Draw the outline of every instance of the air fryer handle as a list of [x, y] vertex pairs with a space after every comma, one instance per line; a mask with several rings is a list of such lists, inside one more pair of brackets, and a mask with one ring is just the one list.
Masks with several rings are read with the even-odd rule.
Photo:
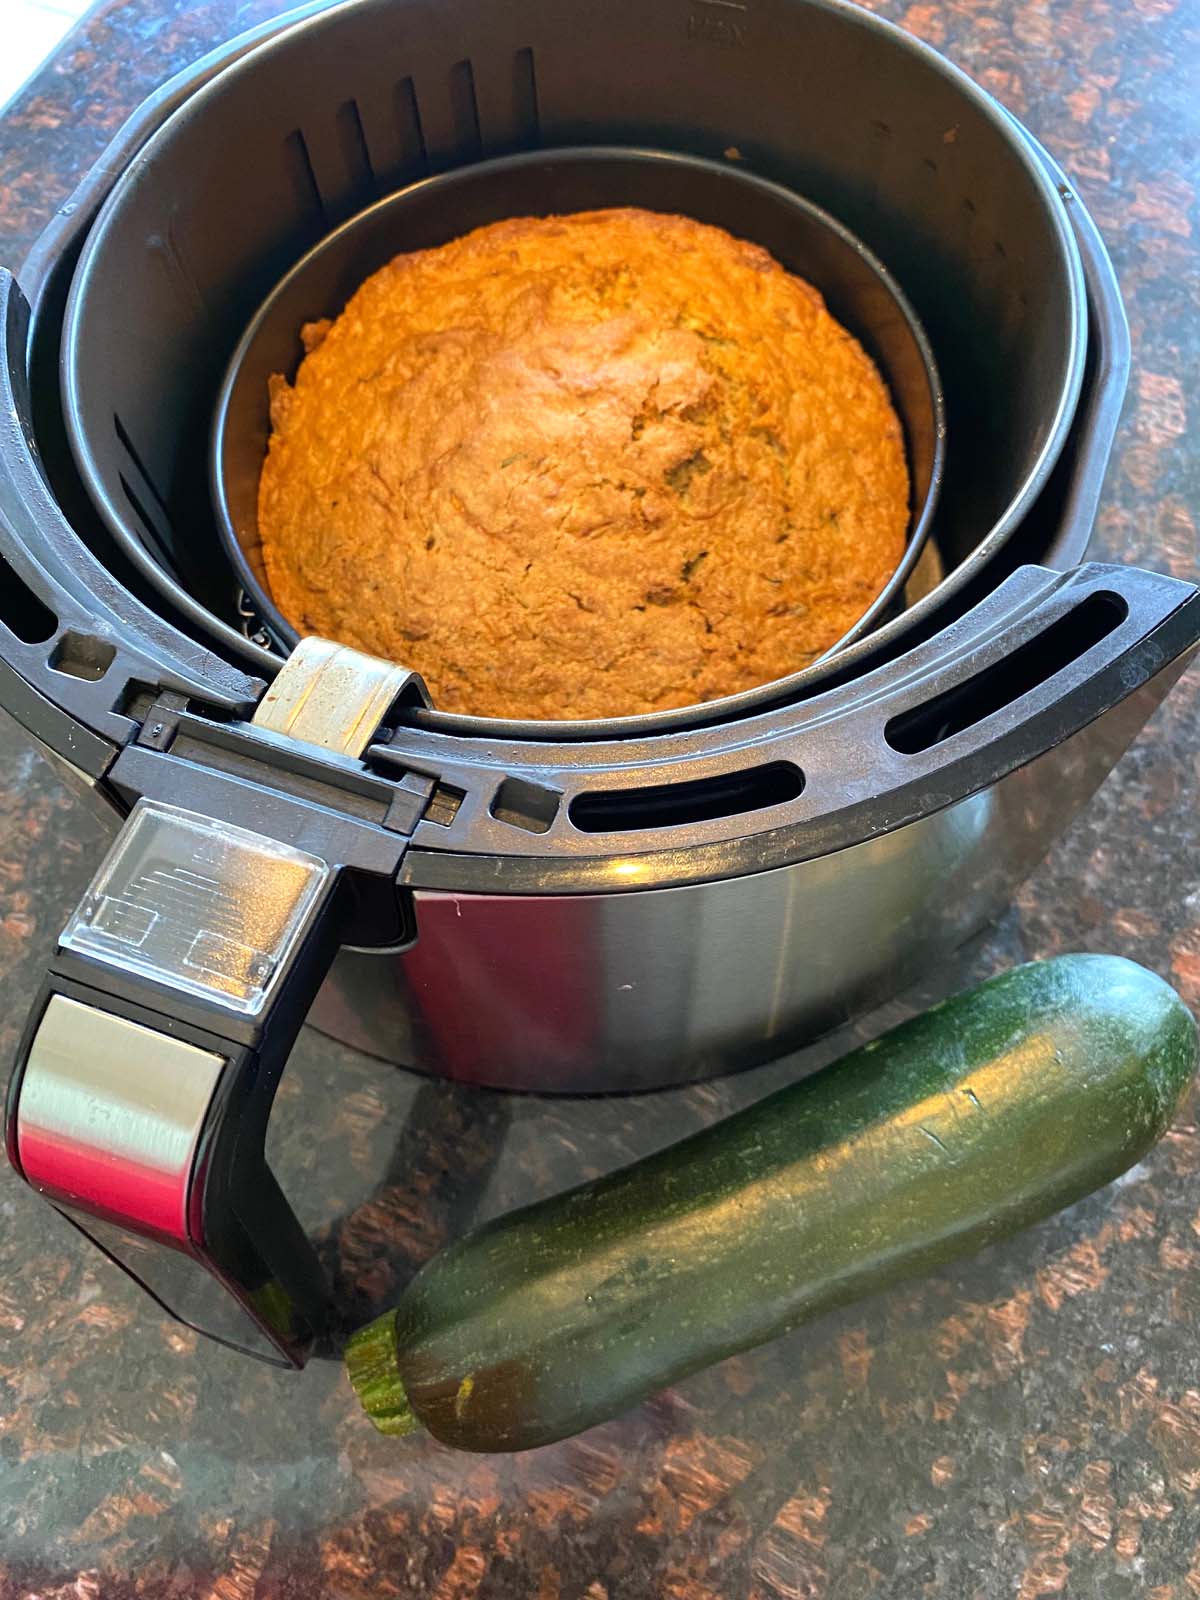
[[[141, 796], [64, 931], [24, 1038], [10, 1085], [6, 1122], [8, 1154], [20, 1173], [181, 1320], [250, 1354], [298, 1366], [331, 1323], [330, 1299], [314, 1251], [265, 1162], [264, 1143], [272, 1101], [293, 1042], [348, 926], [360, 889], [378, 905], [381, 886], [389, 894], [433, 783], [417, 776], [396, 786], [386, 815], [335, 816], [311, 791], [326, 762], [357, 764], [392, 708], [429, 702], [421, 679], [407, 669], [320, 638], [306, 636], [279, 670], [245, 728], [222, 727], [226, 759], [232, 742], [262, 760], [277, 755], [276, 784], [261, 788], [205, 758], [201, 729], [175, 745], [189, 714], [176, 706], [124, 748], [107, 774], [115, 792]], [[296, 762], [307, 777], [289, 784]]]
[[275, 841], [172, 806], [140, 800], [64, 933], [26, 1031], [10, 1086], [6, 1123], [9, 1156], [18, 1171], [181, 1320], [244, 1351], [278, 1363], [299, 1366], [331, 1323], [331, 1305], [315, 1252], [267, 1166], [263, 1144], [273, 1098], [297, 1033], [341, 939], [349, 887], [341, 870]]

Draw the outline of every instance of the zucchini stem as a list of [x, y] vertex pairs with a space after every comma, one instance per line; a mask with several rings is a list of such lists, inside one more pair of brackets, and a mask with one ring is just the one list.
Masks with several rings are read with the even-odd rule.
[[396, 1314], [390, 1311], [353, 1333], [347, 1341], [344, 1352], [345, 1364], [353, 1389], [375, 1428], [386, 1436], [402, 1436], [418, 1430], [419, 1424], [410, 1407], [397, 1365]]

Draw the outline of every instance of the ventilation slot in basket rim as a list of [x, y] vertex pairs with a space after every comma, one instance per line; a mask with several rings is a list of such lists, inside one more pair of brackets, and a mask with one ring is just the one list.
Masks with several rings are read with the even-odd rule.
[[30, 645], [44, 644], [53, 637], [58, 627], [58, 620], [55, 614], [33, 591], [5, 559], [0, 554], [0, 622], [19, 642]]
[[582, 833], [626, 832], [689, 825], [757, 811], [794, 801], [804, 790], [804, 774], [791, 762], [777, 761], [746, 769], [673, 784], [645, 786], [627, 789], [584, 792], [571, 801], [568, 812], [571, 823]]
[[58, 641], [47, 665], [54, 671], [86, 681], [98, 681], [104, 677], [116, 656], [116, 648], [108, 640], [73, 630], [66, 630]]
[[504, 779], [497, 789], [490, 807], [490, 814], [498, 820], [527, 832], [538, 834], [548, 832], [558, 813], [562, 798], [561, 792], [511, 776]]
[[1119, 627], [1129, 613], [1123, 597], [1110, 591], [1096, 591], [1020, 646], [971, 677], [927, 701], [894, 716], [885, 724], [884, 737], [890, 747], [903, 755], [917, 755], [999, 713], [1072, 664]]

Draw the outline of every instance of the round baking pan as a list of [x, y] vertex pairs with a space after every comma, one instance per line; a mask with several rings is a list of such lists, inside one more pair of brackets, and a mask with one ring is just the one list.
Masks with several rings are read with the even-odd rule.
[[[673, 153], [601, 147], [513, 155], [426, 179], [375, 203], [329, 234], [288, 272], [255, 314], [233, 355], [218, 397], [212, 436], [211, 485], [221, 535], [232, 565], [261, 620], [287, 649], [299, 636], [274, 603], [265, 575], [257, 526], [258, 485], [269, 433], [268, 384], [274, 373], [293, 379], [304, 352], [299, 329], [310, 321], [338, 315], [360, 282], [399, 253], [438, 246], [479, 226], [509, 217], [559, 214], [620, 205], [682, 214], [760, 244], [788, 269], [819, 289], [832, 313], [866, 348], [889, 386], [905, 435], [910, 481], [910, 520], [904, 553], [885, 586], [860, 618], [820, 659], [858, 638], [899, 604], [932, 526], [943, 472], [946, 432], [942, 391], [929, 341], [899, 287], [866, 247], [828, 214], [785, 188], [733, 166]], [[778, 693], [780, 679], [760, 693]]]

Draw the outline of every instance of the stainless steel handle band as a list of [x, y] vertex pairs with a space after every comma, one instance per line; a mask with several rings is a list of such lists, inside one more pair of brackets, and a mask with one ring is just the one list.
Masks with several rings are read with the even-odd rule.
[[60, 993], [50, 995], [28, 1052], [16, 1126], [17, 1149], [24, 1177], [43, 1194], [98, 1215], [120, 1218], [129, 1226], [184, 1243], [188, 1237], [188, 1201], [201, 1133], [227, 1059], [222, 1056]]

